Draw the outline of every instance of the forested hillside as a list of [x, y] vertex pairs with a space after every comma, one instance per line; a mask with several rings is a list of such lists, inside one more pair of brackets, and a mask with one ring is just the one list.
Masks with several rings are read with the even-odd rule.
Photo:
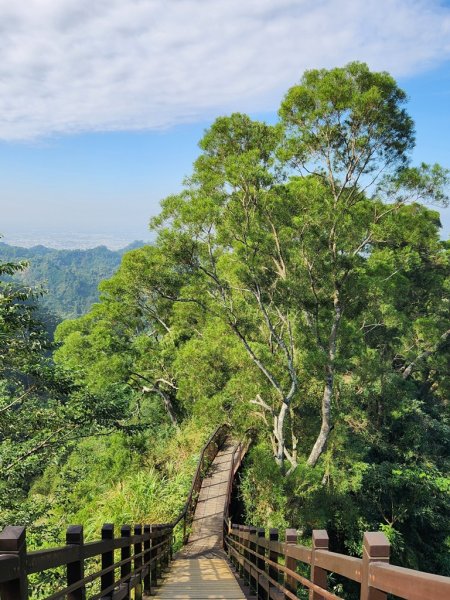
[[15, 275], [16, 279], [28, 286], [40, 287], [47, 292], [41, 297], [40, 304], [47, 313], [48, 318], [52, 318], [59, 322], [66, 318], [73, 318], [85, 314], [98, 298], [98, 285], [102, 280], [111, 276], [118, 268], [123, 254], [128, 250], [141, 246], [142, 242], [135, 242], [123, 250], [115, 251], [110, 250], [104, 246], [86, 250], [58, 250], [40, 246], [29, 248], [24, 248], [13, 246], [0, 242], [0, 260], [4, 262], [19, 261], [24, 261], [28, 262], [28, 267]]
[[[405, 110], [406, 97], [389, 74], [371, 72], [364, 64], [352, 63], [345, 68], [306, 72], [300, 83], [288, 91], [281, 105], [278, 124], [269, 125], [239, 113], [217, 119], [200, 140], [200, 154], [182, 193], [163, 199], [161, 213], [150, 222], [157, 242], [126, 253], [116, 274], [100, 284], [100, 299], [85, 316], [60, 323], [56, 333], [57, 346], [51, 361], [41, 359], [42, 340], [27, 306], [8, 283], [3, 283], [2, 326], [5, 352], [0, 356], [3, 381], [1, 407], [2, 519], [34, 523], [39, 536], [74, 518], [96, 527], [103, 521], [124, 522], [154, 516], [155, 506], [168, 518], [183, 499], [196, 450], [214, 425], [227, 421], [238, 434], [253, 427], [258, 437], [246, 461], [240, 488], [248, 521], [257, 526], [297, 527], [307, 541], [312, 529], [328, 529], [334, 549], [359, 555], [363, 531], [384, 531], [393, 545], [393, 563], [450, 575], [449, 375], [449, 245], [440, 240], [437, 206], [448, 201], [449, 172], [438, 165], [410, 165], [410, 154], [415, 142], [413, 122]], [[15, 485], [15, 495], [2, 493]]]

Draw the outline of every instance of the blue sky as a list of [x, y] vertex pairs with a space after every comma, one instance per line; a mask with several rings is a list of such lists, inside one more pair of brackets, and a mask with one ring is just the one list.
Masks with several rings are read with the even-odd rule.
[[[6, 239], [15, 232], [64, 231], [119, 233], [130, 239], [146, 237], [148, 218], [158, 212], [159, 199], [179, 189], [198, 153], [197, 142], [215, 117], [238, 109], [272, 122], [284, 91], [298, 80], [305, 68], [340, 66], [351, 60], [366, 60], [372, 68], [390, 70], [410, 96], [409, 111], [416, 123], [417, 146], [412, 159], [450, 166], [450, 3], [397, 0], [323, 0], [313, 5], [302, 0], [248, 0], [247, 4], [233, 0], [174, 0], [169, 4], [159, 0], [99, 0], [93, 5], [83, 0], [30, 0], [25, 8], [0, 0], [0, 45], [3, 60], [0, 70], [0, 123], [1, 231]], [[450, 210], [441, 213], [447, 236], [450, 230]]]

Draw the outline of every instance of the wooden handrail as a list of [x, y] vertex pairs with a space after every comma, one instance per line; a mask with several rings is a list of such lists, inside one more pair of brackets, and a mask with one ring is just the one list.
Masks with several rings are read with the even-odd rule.
[[[328, 573], [335, 573], [360, 585], [360, 600], [387, 600], [387, 595], [392, 594], [405, 600], [448, 600], [450, 596], [450, 578], [400, 567], [389, 564], [390, 543], [382, 532], [365, 532], [363, 542], [363, 558], [357, 558], [330, 551], [328, 535], [324, 530], [313, 530], [312, 548], [297, 544], [297, 533], [295, 529], [287, 529], [284, 542], [279, 541], [278, 529], [270, 529], [268, 538], [264, 529], [242, 525], [231, 524], [229, 512], [234, 477], [249, 446], [242, 443], [235, 448], [232, 459], [232, 466], [228, 488], [228, 503], [224, 516], [224, 547], [238, 572], [260, 600], [295, 600], [299, 586], [308, 589], [310, 600], [341, 600], [328, 589]], [[299, 562], [310, 567], [310, 579], [297, 574], [297, 566]]]
[[[114, 527], [110, 524], [103, 527], [101, 540], [84, 543], [83, 526], [70, 526], [67, 531], [66, 546], [29, 552], [26, 548], [26, 532], [24, 527], [7, 526], [0, 534], [0, 600], [25, 600], [29, 599], [28, 584], [28, 575], [67, 566], [66, 587], [48, 596], [46, 600], [84, 600], [86, 596], [86, 585], [96, 580], [100, 581], [101, 592], [92, 596], [91, 600], [107, 597], [116, 600], [129, 600], [133, 589], [135, 600], [142, 600], [143, 591], [148, 594], [161, 576], [162, 569], [167, 566], [172, 556], [175, 527], [183, 521], [183, 542], [187, 541], [187, 529], [192, 520], [201, 484], [207, 469], [228, 435], [229, 425], [223, 424], [216, 428], [202, 448], [186, 503], [176, 519], [166, 524], [135, 526], [133, 534], [128, 525], [121, 526], [120, 537], [114, 537]], [[101, 567], [95, 572], [85, 576], [84, 567], [86, 559], [97, 557]], [[121, 550], [121, 558], [118, 562], [114, 557], [114, 550]], [[120, 569], [120, 579], [115, 576], [116, 569]]]
[[223, 443], [230, 428], [228, 424], [222, 424], [215, 429], [203, 447], [200, 455], [196, 471], [194, 475], [189, 494], [186, 502], [181, 512], [177, 518], [168, 525], [174, 529], [184, 518], [185, 523], [184, 528], [183, 542], [186, 538], [186, 530], [189, 518], [189, 513], [193, 514], [197, 500], [196, 495], [198, 492], [198, 484], [202, 479], [202, 473], [205, 469], [205, 460], [206, 460], [208, 452], [213, 446], [215, 450], [213, 455], [210, 460], [214, 458], [218, 450]]
[[[281, 591], [285, 598], [296, 598], [299, 586], [309, 589], [310, 600], [339, 600], [339, 597], [327, 589], [327, 573], [337, 573], [350, 580], [360, 584], [360, 600], [386, 600], [389, 593], [406, 600], [448, 600], [450, 596], [450, 578], [404, 568], [388, 564], [390, 547], [387, 538], [381, 532], [365, 533], [363, 545], [363, 559], [351, 557], [323, 549], [328, 543], [328, 537], [324, 531], [313, 531], [313, 548], [307, 548], [296, 543], [297, 536], [295, 530], [287, 529], [285, 543], [278, 541], [278, 530], [270, 529], [270, 539], [265, 538], [265, 530], [252, 527], [233, 524], [229, 533], [225, 535], [225, 547], [231, 560], [240, 574], [259, 598], [279, 600]], [[305, 563], [311, 567], [310, 580], [297, 573], [297, 562]]]

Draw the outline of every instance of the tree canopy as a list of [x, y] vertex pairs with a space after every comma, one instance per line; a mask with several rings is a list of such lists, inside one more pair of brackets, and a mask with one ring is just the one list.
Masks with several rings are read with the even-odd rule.
[[449, 172], [438, 165], [411, 165], [410, 153], [414, 145], [414, 125], [405, 108], [406, 96], [389, 74], [371, 72], [365, 64], [352, 63], [343, 68], [307, 71], [282, 101], [277, 124], [269, 125], [238, 113], [216, 119], [200, 142], [200, 154], [182, 191], [163, 200], [161, 212], [150, 224], [157, 236], [155, 244], [126, 253], [117, 274], [100, 285], [100, 300], [85, 317], [62, 323], [57, 330], [56, 366], [70, 372], [75, 386], [89, 396], [101, 398], [118, 387], [128, 395], [127, 409], [137, 422], [166, 422], [172, 432], [189, 420], [201, 428], [229, 420], [239, 432], [253, 426], [259, 438], [245, 473], [242, 488], [249, 520], [258, 525], [294, 523], [306, 533], [314, 527], [327, 527], [342, 549], [356, 553], [362, 529], [384, 529], [391, 538], [398, 562], [446, 572], [445, 544], [450, 533], [443, 517], [448, 507], [448, 336], [448, 245], [439, 239], [439, 215], [431, 206], [447, 202]]

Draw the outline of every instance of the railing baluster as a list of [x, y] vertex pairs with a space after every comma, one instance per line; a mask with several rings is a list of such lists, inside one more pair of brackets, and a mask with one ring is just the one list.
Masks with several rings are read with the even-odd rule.
[[169, 563], [168, 538], [167, 531], [165, 528], [162, 528], [161, 537], [161, 542], [164, 544], [161, 546], [162, 556], [162, 564], [161, 569], [165, 571], [168, 567]]
[[249, 543], [248, 536], [250, 527], [245, 525], [243, 527], [243, 532], [245, 536], [242, 543], [245, 548], [244, 553], [245, 560], [244, 569], [244, 582], [247, 578], [247, 584], [251, 590], [251, 580], [249, 560], [250, 555], [247, 549], [249, 547]]
[[[150, 582], [151, 587], [157, 586], [158, 573], [157, 570], [157, 560], [156, 558], [157, 554], [157, 550], [154, 549], [154, 547], [157, 543], [157, 539], [152, 537], [150, 541], [150, 556], [152, 561], [150, 564], [150, 574], [151, 584]], [[153, 524], [150, 529], [151, 529], [152, 535], [157, 530]]]
[[[227, 546], [227, 552], [230, 559], [236, 570], [237, 571], [239, 572], [239, 564], [235, 556], [232, 552], [231, 549], [235, 549], [233, 544], [230, 541]], [[238, 525], [236, 524], [232, 524], [231, 526], [231, 530], [229, 536], [232, 540], [236, 540], [235, 539], [238, 534]]]
[[26, 545], [26, 530], [24, 527], [12, 526], [7, 526], [0, 534], [0, 554], [8, 554], [17, 557], [19, 561], [19, 577], [13, 580], [0, 584], [0, 595], [2, 600], [27, 600], [28, 596], [28, 581], [26, 569], [26, 560], [27, 556]]
[[162, 536], [161, 525], [156, 525], [155, 527], [157, 534], [156, 540], [155, 540], [158, 547], [156, 551], [157, 558], [156, 562], [157, 566], [157, 576], [158, 578], [162, 577], [163, 565], [163, 549], [160, 545], [163, 539]]
[[[266, 585], [267, 581], [264, 575], [258, 574], [258, 584], [257, 593], [258, 597], [263, 600], [267, 600]], [[257, 565], [260, 570], [265, 571], [265, 547], [257, 543], [256, 550], [258, 554]], [[265, 535], [265, 531], [264, 528], [258, 528], [256, 534], [259, 540], [264, 539]]]
[[[150, 557], [151, 559], [150, 550], [150, 539], [144, 541], [144, 567], [147, 571], [143, 579], [144, 594], [151, 595], [151, 578]], [[151, 530], [150, 525], [144, 525], [144, 534], [150, 534]]]
[[[131, 559], [131, 539], [129, 543], [121, 548], [121, 561]], [[131, 574], [131, 560], [121, 566], [121, 579]], [[128, 525], [123, 525], [121, 528], [121, 537], [127, 539], [131, 538], [131, 527]], [[124, 599], [125, 600], [129, 600], [130, 596], [129, 590], [130, 588], [130, 578], [126, 583], [128, 588], [128, 592]]]
[[[258, 581], [259, 577], [258, 574], [253, 571], [254, 574], [252, 576], [251, 567], [250, 565], [250, 579], [249, 577], [250, 586], [255, 592], [257, 595], [258, 585]], [[257, 562], [257, 557], [249, 551], [249, 559], [250, 563], [256, 566]], [[256, 536], [257, 528], [250, 525], [248, 533], [252, 536]], [[249, 541], [248, 545], [250, 550], [256, 552], [257, 547], [256, 546], [256, 542]]]
[[[271, 547], [270, 542], [278, 542], [279, 538], [278, 528], [271, 528], [269, 531], [269, 553], [268, 559], [278, 564], [278, 552]], [[279, 576], [279, 572], [277, 568], [269, 564], [269, 577], [278, 582]], [[269, 586], [269, 598], [270, 596], [270, 584]]]
[[[245, 566], [244, 568], [245, 560], [245, 549], [244, 551], [240, 546], [238, 550], [241, 555], [243, 559], [242, 563], [243, 564], [239, 563], [239, 570], [240, 576], [244, 581], [245, 579]], [[238, 525], [238, 542], [243, 546], [244, 546], [244, 542], [242, 534], [243, 534], [245, 526], [243, 525]]]
[[[142, 556], [138, 556], [142, 553], [142, 541], [138, 541], [134, 543], [134, 569], [138, 578], [135, 585], [134, 600], [142, 600], [142, 573], [140, 569], [142, 565]], [[142, 525], [134, 525], [134, 536], [142, 536]]]
[[[285, 536], [286, 551], [285, 564], [286, 568], [290, 569], [291, 571], [296, 572], [297, 566], [297, 561], [294, 557], [287, 556], [287, 545], [297, 544], [297, 529], [290, 528], [286, 529]], [[285, 587], [290, 591], [295, 594], [297, 593], [297, 580], [286, 573], [285, 578]], [[286, 600], [289, 600], [287, 596], [286, 595]]]
[[370, 586], [369, 569], [369, 564], [376, 561], [378, 562], [389, 563], [390, 555], [390, 544], [385, 535], [381, 532], [366, 532], [364, 535], [363, 544], [362, 575], [360, 600], [387, 600], [387, 594], [376, 589]]
[[[114, 550], [112, 549], [102, 553], [101, 558], [102, 570], [107, 568], [113, 565], [114, 561]], [[107, 573], [101, 576], [101, 590], [102, 592], [114, 584], [114, 570], [112, 570]], [[114, 540], [114, 524], [109, 523], [103, 526], [101, 532], [101, 536], [102, 540]]]
[[[329, 589], [328, 588], [327, 571], [319, 567], [315, 566], [315, 550], [329, 550], [329, 537], [326, 530], [313, 530], [312, 535], [311, 571], [311, 576], [310, 574], [311, 581], [325, 590]], [[310, 591], [309, 596], [310, 600], [323, 600], [323, 596], [316, 592]]]
[[[83, 526], [78, 525], [76, 526], [69, 526], [66, 533], [66, 544], [79, 546], [79, 558], [77, 561], [67, 564], [67, 585], [70, 586], [80, 581], [84, 578], [84, 566], [83, 547], [84, 541]], [[67, 600], [85, 600], [86, 596], [86, 589], [84, 585], [67, 595]]]

